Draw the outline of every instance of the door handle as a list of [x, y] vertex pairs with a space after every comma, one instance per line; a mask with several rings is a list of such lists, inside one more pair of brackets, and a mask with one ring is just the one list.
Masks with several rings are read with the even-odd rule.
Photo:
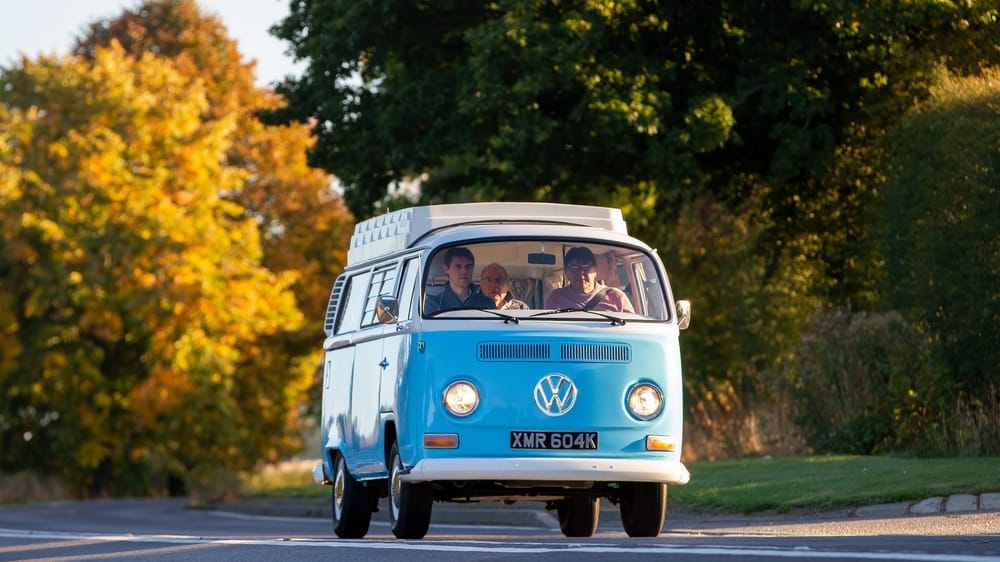
[[386, 369], [384, 368], [388, 367], [389, 363], [386, 358], [383, 358], [379, 365], [382, 369]]

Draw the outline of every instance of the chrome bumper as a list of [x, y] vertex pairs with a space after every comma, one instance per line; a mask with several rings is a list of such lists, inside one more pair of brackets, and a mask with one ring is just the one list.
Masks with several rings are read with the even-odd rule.
[[414, 482], [429, 481], [467, 480], [576, 482], [583, 481], [646, 482], [661, 482], [669, 484], [686, 484], [690, 479], [690, 473], [680, 461], [636, 459], [589, 459], [489, 458], [433, 459], [420, 460], [408, 473], [400, 475], [401, 480]]

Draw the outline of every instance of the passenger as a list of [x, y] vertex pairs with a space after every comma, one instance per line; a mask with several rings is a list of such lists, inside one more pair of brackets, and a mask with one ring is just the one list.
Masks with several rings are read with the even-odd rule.
[[499, 264], [493, 263], [486, 266], [483, 270], [481, 276], [481, 292], [485, 295], [493, 300], [497, 309], [504, 310], [522, 310], [530, 308], [527, 304], [513, 297], [510, 292], [511, 284], [506, 270]]
[[441, 311], [465, 308], [485, 308], [492, 309], [496, 306], [491, 299], [472, 289], [471, 282], [475, 263], [473, 253], [466, 247], [454, 247], [447, 250], [444, 256], [444, 269], [449, 281], [440, 294], [427, 296], [424, 309], [426, 315]]
[[553, 290], [546, 300], [545, 307], [549, 309], [576, 309], [606, 311], [627, 312], [634, 313], [634, 309], [627, 295], [619, 289], [603, 285], [597, 282], [596, 258], [591, 250], [585, 247], [573, 247], [564, 256], [564, 275], [570, 285]]

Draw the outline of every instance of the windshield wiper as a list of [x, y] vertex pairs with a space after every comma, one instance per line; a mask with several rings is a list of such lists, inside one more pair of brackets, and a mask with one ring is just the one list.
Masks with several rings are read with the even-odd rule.
[[515, 316], [492, 309], [480, 307], [463, 307], [461, 308], [452, 308], [441, 310], [425, 315], [425, 317], [434, 317], [447, 312], [475, 310], [489, 313], [504, 319], [504, 323], [510, 323], [519, 324], [519, 319]]
[[588, 310], [583, 308], [562, 308], [554, 310], [541, 312], [533, 314], [529, 317], [533, 318], [541, 316], [565, 313], [582, 312], [595, 315], [611, 321], [611, 325], [626, 325], [626, 320], [620, 317], [612, 316], [599, 311]]

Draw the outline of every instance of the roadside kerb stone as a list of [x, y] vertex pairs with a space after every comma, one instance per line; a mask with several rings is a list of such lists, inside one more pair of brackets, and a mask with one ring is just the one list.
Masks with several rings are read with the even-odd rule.
[[1000, 493], [985, 493], [980, 495], [980, 511], [1000, 511]]
[[963, 494], [950, 495], [946, 502], [945, 507], [946, 513], [956, 513], [977, 511], [978, 507], [978, 499], [975, 495]]
[[899, 502], [895, 503], [859, 507], [854, 512], [854, 517], [893, 517], [905, 514], [910, 505], [910, 502]]
[[938, 513], [941, 511], [944, 504], [944, 497], [933, 497], [921, 501], [914, 504], [909, 508], [909, 512], [913, 514], [931, 514]]

